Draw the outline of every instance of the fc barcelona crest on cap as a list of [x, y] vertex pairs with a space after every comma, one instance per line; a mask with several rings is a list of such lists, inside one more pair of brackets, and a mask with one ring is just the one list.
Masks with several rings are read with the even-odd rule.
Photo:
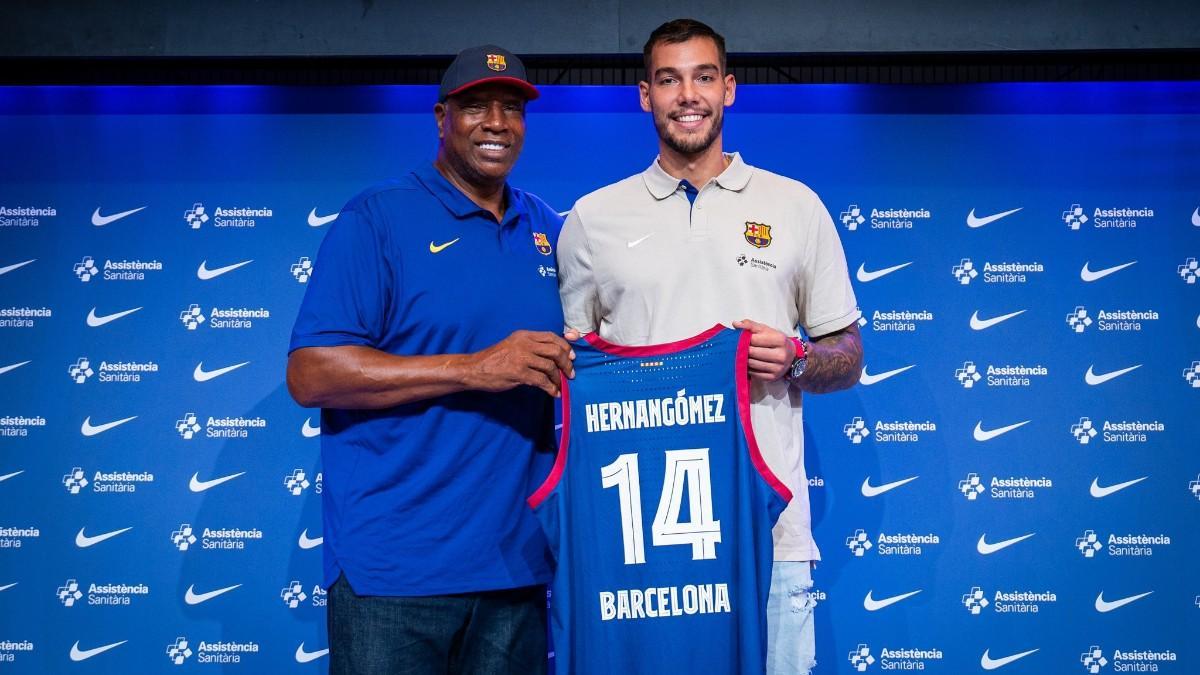
[[772, 241], [771, 230], [771, 226], [764, 224], [752, 222], [745, 222], [746, 227], [744, 233], [744, 237], [748, 243], [757, 248], [764, 248], [770, 245]]
[[538, 232], [534, 232], [533, 235], [534, 244], [538, 251], [544, 255], [550, 255], [552, 252], [552, 248], [547, 236], [545, 233]]
[[501, 54], [487, 54], [487, 65], [489, 69], [499, 72], [504, 71], [507, 67], [505, 56]]

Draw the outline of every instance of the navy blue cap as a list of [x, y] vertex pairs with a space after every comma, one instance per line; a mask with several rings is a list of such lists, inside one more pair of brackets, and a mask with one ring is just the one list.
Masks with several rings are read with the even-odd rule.
[[459, 53], [447, 70], [441, 82], [439, 93], [439, 102], [445, 102], [448, 97], [459, 93], [471, 87], [492, 82], [497, 82], [511, 85], [522, 93], [528, 101], [538, 98], [539, 92], [528, 80], [524, 66], [520, 59], [509, 51], [495, 45], [484, 45], [466, 49]]

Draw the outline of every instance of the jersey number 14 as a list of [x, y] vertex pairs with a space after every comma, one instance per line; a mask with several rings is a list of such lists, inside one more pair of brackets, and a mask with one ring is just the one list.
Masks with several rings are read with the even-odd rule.
[[[716, 543], [721, 543], [720, 521], [714, 520], [710, 473], [709, 448], [665, 450], [665, 466], [662, 490], [656, 514], [652, 526], [653, 546], [692, 545], [692, 560], [716, 559]], [[641, 493], [637, 453], [619, 455], [614, 462], [601, 468], [602, 488], [617, 487], [619, 496], [624, 554], [624, 564], [645, 564], [645, 547], [642, 522]], [[685, 489], [690, 520], [683, 522], [679, 520]]]

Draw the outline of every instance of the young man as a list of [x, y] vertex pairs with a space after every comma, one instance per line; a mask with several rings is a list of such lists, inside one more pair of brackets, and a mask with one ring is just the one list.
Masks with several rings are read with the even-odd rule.
[[506, 180], [523, 147], [525, 101], [538, 97], [519, 60], [506, 50], [490, 45], [462, 51], [447, 71], [434, 112], [441, 141], [435, 162], [367, 190], [348, 202], [323, 243], [293, 331], [288, 367], [288, 388], [300, 405], [322, 407], [324, 578], [329, 589], [328, 622], [331, 673], [542, 673], [546, 666], [544, 583], [550, 579], [545, 538], [523, 500], [550, 469], [554, 397], [559, 395], [559, 370], [571, 374], [571, 349], [558, 333], [563, 325], [555, 281], [537, 272], [551, 257], [562, 219], [537, 197], [509, 186]]
[[[768, 673], [808, 673], [815, 661], [810, 599], [811, 563], [820, 557], [811, 533], [807, 484], [803, 459], [802, 392], [826, 392], [852, 387], [861, 371], [862, 349], [856, 321], [861, 316], [849, 281], [843, 250], [827, 209], [804, 184], [747, 165], [739, 155], [722, 151], [723, 110], [735, 101], [736, 81], [726, 70], [724, 38], [700, 22], [683, 19], [665, 23], [652, 33], [644, 48], [646, 79], [639, 86], [642, 109], [651, 114], [659, 139], [659, 155], [647, 170], [581, 198], [566, 219], [559, 244], [560, 291], [567, 326], [624, 345], [660, 344], [688, 338], [720, 322], [752, 332], [748, 369], [752, 384], [752, 419], [764, 458], [795, 496], [775, 527], [775, 559], [768, 608]], [[810, 341], [797, 338], [797, 327], [802, 327]]]

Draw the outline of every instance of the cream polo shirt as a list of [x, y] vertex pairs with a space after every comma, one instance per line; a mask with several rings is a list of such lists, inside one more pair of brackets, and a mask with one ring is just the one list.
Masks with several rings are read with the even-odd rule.
[[[567, 326], [621, 344], [637, 346], [670, 342], [693, 336], [718, 323], [729, 325], [740, 318], [758, 321], [795, 336], [799, 325], [813, 338], [847, 327], [860, 317], [840, 241], [830, 215], [816, 194], [802, 183], [748, 165], [735, 153], [725, 171], [700, 188], [692, 205], [678, 180], [665, 172], [656, 161], [645, 171], [586, 195], [577, 202], [565, 221], [558, 244], [560, 292]], [[811, 532], [808, 485], [803, 458], [802, 402], [800, 391], [782, 381], [752, 386], [752, 420], [760, 448], [770, 468], [795, 495], [774, 529], [775, 559], [791, 561], [820, 560]]]

